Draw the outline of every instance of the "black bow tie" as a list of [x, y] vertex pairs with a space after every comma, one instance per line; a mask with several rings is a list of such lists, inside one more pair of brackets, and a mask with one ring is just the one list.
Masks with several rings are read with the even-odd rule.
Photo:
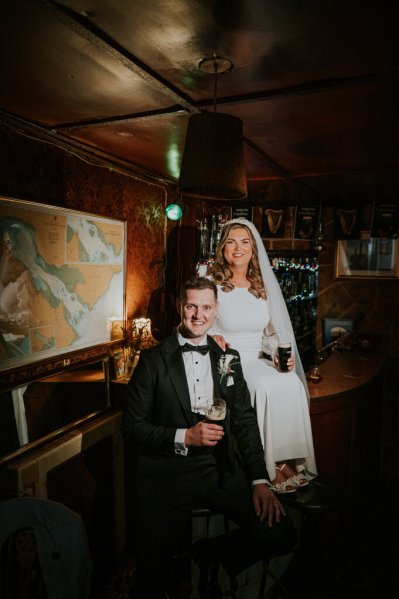
[[206, 355], [209, 350], [209, 346], [207, 345], [193, 345], [186, 343], [180, 347], [182, 352], [196, 351], [202, 354], [202, 355]]

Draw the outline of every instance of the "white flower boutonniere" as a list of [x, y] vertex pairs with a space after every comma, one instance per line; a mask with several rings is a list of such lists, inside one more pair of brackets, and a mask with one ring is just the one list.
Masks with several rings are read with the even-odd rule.
[[231, 367], [232, 364], [239, 362], [239, 358], [231, 354], [223, 354], [219, 359], [217, 370], [218, 374], [221, 376], [220, 380], [222, 381], [224, 377], [226, 377], [234, 373], [234, 371]]

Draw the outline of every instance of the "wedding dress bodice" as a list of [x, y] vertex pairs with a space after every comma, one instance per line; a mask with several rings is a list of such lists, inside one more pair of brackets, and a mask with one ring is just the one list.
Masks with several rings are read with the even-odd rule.
[[266, 300], [256, 298], [249, 292], [247, 288], [235, 288], [230, 292], [224, 292], [218, 286], [218, 293], [219, 307], [218, 314], [211, 332], [222, 335], [232, 348], [236, 349], [239, 352], [242, 362], [253, 360], [258, 358], [261, 350], [261, 344], [263, 331], [269, 321], [269, 314]]

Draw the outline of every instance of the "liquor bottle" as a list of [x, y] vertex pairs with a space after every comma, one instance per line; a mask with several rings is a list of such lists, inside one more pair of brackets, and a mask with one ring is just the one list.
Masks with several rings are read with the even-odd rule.
[[199, 250], [200, 258], [204, 258], [209, 256], [209, 230], [208, 225], [206, 217], [204, 220], [200, 221], [200, 227], [199, 225], [200, 235], [200, 246]]

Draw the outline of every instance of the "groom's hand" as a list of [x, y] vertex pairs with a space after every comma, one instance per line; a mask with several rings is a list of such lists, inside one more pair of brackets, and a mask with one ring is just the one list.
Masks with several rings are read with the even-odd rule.
[[214, 446], [224, 437], [224, 431], [222, 426], [201, 421], [191, 428], [187, 429], [185, 436], [185, 446]]
[[252, 492], [252, 498], [254, 507], [256, 514], [260, 519], [262, 521], [267, 520], [270, 527], [276, 522], [280, 522], [281, 516], [286, 516], [286, 512], [280, 502], [275, 495], [266, 484], [260, 483], [262, 484], [254, 484]]

